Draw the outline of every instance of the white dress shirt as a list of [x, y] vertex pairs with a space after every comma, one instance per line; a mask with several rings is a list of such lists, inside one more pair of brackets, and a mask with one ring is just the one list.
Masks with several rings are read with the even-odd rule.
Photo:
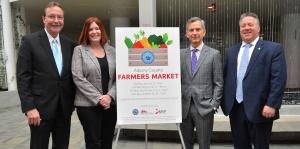
[[57, 37], [53, 38], [47, 31], [45, 28], [45, 31], [47, 35], [50, 45], [51, 48], [52, 41], [55, 40], [57, 41], [57, 46], [59, 50], [60, 57], [59, 57], [61, 61], [62, 62], [63, 62], [62, 58], [62, 54], [60, 40], [59, 35], [58, 33]]
[[[240, 66], [241, 58], [242, 55], [244, 51], [245, 47], [244, 46], [249, 43], [247, 43], [243, 41], [238, 54], [237, 65], [237, 74], [238, 74]], [[249, 49], [249, 55], [248, 59], [250, 62], [250, 59], [252, 55], [252, 54], [257, 42], [258, 42], [259, 38], [258, 36], [255, 40], [250, 43], [252, 45]]]
[[203, 41], [198, 47], [194, 47], [191, 45], [190, 44], [191, 56], [192, 59], [192, 52], [193, 54], [192, 50], [194, 49], [198, 49], [198, 51], [194, 54], [196, 54], [197, 60], [198, 61], [201, 51], [204, 45]]

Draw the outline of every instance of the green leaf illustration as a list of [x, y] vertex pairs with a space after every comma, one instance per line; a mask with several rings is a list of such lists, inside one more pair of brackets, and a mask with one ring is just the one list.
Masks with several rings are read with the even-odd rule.
[[134, 34], [135, 41], [139, 40], [139, 34]]
[[170, 45], [173, 43], [173, 40], [168, 40], [170, 41], [166, 41], [168, 42], [165, 44]]
[[125, 36], [125, 40], [124, 41], [126, 45], [128, 48], [132, 48], [133, 44], [133, 43], [129, 37]]
[[162, 38], [164, 43], [166, 43], [168, 39], [168, 34], [166, 33], [162, 35], [164, 36]]
[[145, 33], [143, 30], [140, 30], [139, 33], [141, 37], [144, 37]]

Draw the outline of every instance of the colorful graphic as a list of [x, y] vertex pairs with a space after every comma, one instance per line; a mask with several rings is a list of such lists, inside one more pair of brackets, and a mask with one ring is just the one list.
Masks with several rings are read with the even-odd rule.
[[173, 42], [173, 40], [169, 40], [168, 34], [166, 32], [162, 35], [157, 35], [153, 34], [148, 37], [145, 36], [145, 32], [141, 29], [139, 32], [133, 35], [134, 39], [134, 43], [128, 36], [125, 36], [124, 42], [129, 50], [128, 57], [128, 62], [129, 66], [168, 66], [168, 46], [170, 46]]
[[173, 40], [169, 40], [168, 38], [168, 34], [166, 33], [163, 34], [163, 36], [159, 35], [158, 36], [153, 34], [154, 35], [150, 35], [147, 39], [147, 37], [145, 37], [145, 32], [141, 30], [138, 32], [140, 33], [134, 34], [135, 41], [134, 44], [130, 38], [126, 36], [124, 41], [128, 49], [133, 48], [167, 48], [167, 46], [172, 44], [173, 42]]

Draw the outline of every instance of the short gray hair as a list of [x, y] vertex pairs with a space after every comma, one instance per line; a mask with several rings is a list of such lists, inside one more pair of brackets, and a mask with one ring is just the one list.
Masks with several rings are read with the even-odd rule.
[[187, 21], [186, 26], [186, 31], [188, 31], [188, 28], [189, 24], [193, 23], [194, 22], [199, 21], [201, 24], [204, 30], [206, 30], [205, 27], [205, 21], [202, 19], [198, 17], [192, 17]]
[[241, 20], [246, 17], [251, 17], [255, 19], [259, 27], [260, 27], [260, 22], [257, 14], [256, 14], [252, 12], [248, 12], [241, 14], [239, 22], [240, 25]]

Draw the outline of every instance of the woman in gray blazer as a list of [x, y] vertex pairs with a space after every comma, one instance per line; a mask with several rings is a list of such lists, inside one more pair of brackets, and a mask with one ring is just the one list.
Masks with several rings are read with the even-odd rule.
[[108, 44], [108, 38], [103, 25], [97, 17], [88, 17], [85, 22], [79, 39], [79, 46], [75, 47], [72, 62], [72, 73], [74, 82], [77, 88], [75, 98], [75, 107], [76, 107], [78, 116], [84, 130], [86, 147], [88, 149], [111, 149], [115, 126], [116, 124], [116, 102], [115, 67], [115, 49]]

